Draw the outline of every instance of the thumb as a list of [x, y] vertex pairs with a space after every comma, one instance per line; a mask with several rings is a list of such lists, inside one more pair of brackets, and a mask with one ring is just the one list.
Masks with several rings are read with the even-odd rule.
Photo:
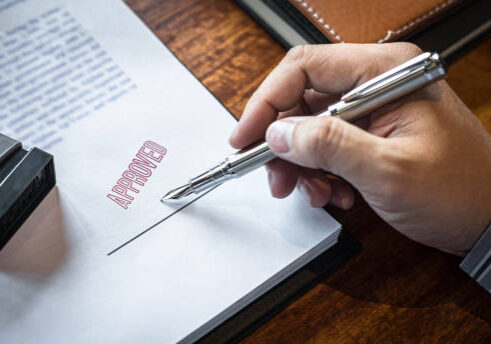
[[283, 159], [305, 167], [325, 170], [340, 176], [355, 185], [359, 183], [373, 167], [378, 165], [382, 158], [381, 153], [385, 140], [369, 133], [341, 119], [332, 117], [290, 117], [272, 123], [267, 130], [266, 139], [273, 152], [279, 157]]

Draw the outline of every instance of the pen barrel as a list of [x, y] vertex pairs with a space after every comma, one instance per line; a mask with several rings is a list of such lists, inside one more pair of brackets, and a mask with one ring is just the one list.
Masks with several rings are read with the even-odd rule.
[[198, 194], [202, 192], [210, 189], [223, 183], [227, 180], [233, 177], [227, 174], [227, 169], [226, 162], [223, 162], [218, 165], [190, 180], [188, 184], [191, 189], [193, 193]]
[[223, 183], [227, 180], [240, 177], [258, 168], [275, 158], [275, 156], [269, 148], [266, 142], [262, 142], [251, 147], [249, 147], [227, 157], [223, 162], [204, 173], [190, 180], [189, 185], [193, 192], [197, 194], [210, 189]]
[[240, 177], [256, 169], [270, 161], [274, 159], [275, 156], [268, 146], [267, 142], [262, 142], [252, 146], [241, 150], [234, 154], [229, 156], [226, 160], [227, 166], [228, 166], [227, 173], [235, 178]]
[[329, 106], [326, 112], [319, 114], [319, 116], [338, 116], [344, 120], [351, 122], [355, 121], [364, 115], [378, 108], [411, 93], [445, 77], [446, 73], [444, 66], [437, 53], [425, 53], [414, 58], [399, 66], [388, 71], [366, 83], [361, 85], [354, 90], [347, 94], [338, 102]]

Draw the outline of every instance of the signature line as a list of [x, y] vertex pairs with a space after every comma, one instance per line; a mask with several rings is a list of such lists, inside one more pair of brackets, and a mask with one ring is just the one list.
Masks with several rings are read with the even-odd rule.
[[106, 255], [109, 256], [113, 254], [118, 251], [132, 242], [145, 234], [173, 216], [183, 210], [187, 207], [206, 195], [215, 189], [218, 186], [215, 186], [215, 187], [206, 192], [193, 200], [185, 204], [164, 218], [143, 231], [130, 239], [113, 250]]

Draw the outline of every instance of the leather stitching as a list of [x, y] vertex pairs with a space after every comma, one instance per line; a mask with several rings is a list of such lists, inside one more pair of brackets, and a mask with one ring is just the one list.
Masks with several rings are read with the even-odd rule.
[[395, 30], [388, 30], [386, 36], [378, 40], [377, 43], [384, 43], [390, 40], [395, 36], [400, 34], [408, 30], [417, 24], [436, 14], [440, 11], [444, 9], [457, 0], [448, 0], [439, 4], [432, 9], [428, 11], [411, 21], [407, 23], [403, 26]]
[[335, 31], [333, 27], [330, 26], [308, 2], [303, 0], [294, 0], [298, 3], [303, 7], [304, 7], [307, 12], [312, 17], [314, 21], [321, 25], [324, 29], [326, 29], [331, 36], [335, 39], [341, 43], [345, 43], [344, 42], [340, 35]]

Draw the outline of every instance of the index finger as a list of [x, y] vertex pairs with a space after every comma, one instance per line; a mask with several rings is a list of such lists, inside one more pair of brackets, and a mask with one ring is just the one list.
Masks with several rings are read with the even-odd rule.
[[287, 111], [296, 105], [301, 99], [306, 88], [312, 88], [317, 91], [329, 94], [340, 94], [348, 91], [357, 85], [371, 78], [420, 53], [419, 47], [406, 43], [392, 43], [390, 44], [336, 44], [301, 46], [291, 49], [280, 63], [263, 82], [249, 100], [238, 124], [230, 138], [230, 144], [236, 148], [241, 148], [263, 139], [267, 128], [277, 117], [279, 112]]

